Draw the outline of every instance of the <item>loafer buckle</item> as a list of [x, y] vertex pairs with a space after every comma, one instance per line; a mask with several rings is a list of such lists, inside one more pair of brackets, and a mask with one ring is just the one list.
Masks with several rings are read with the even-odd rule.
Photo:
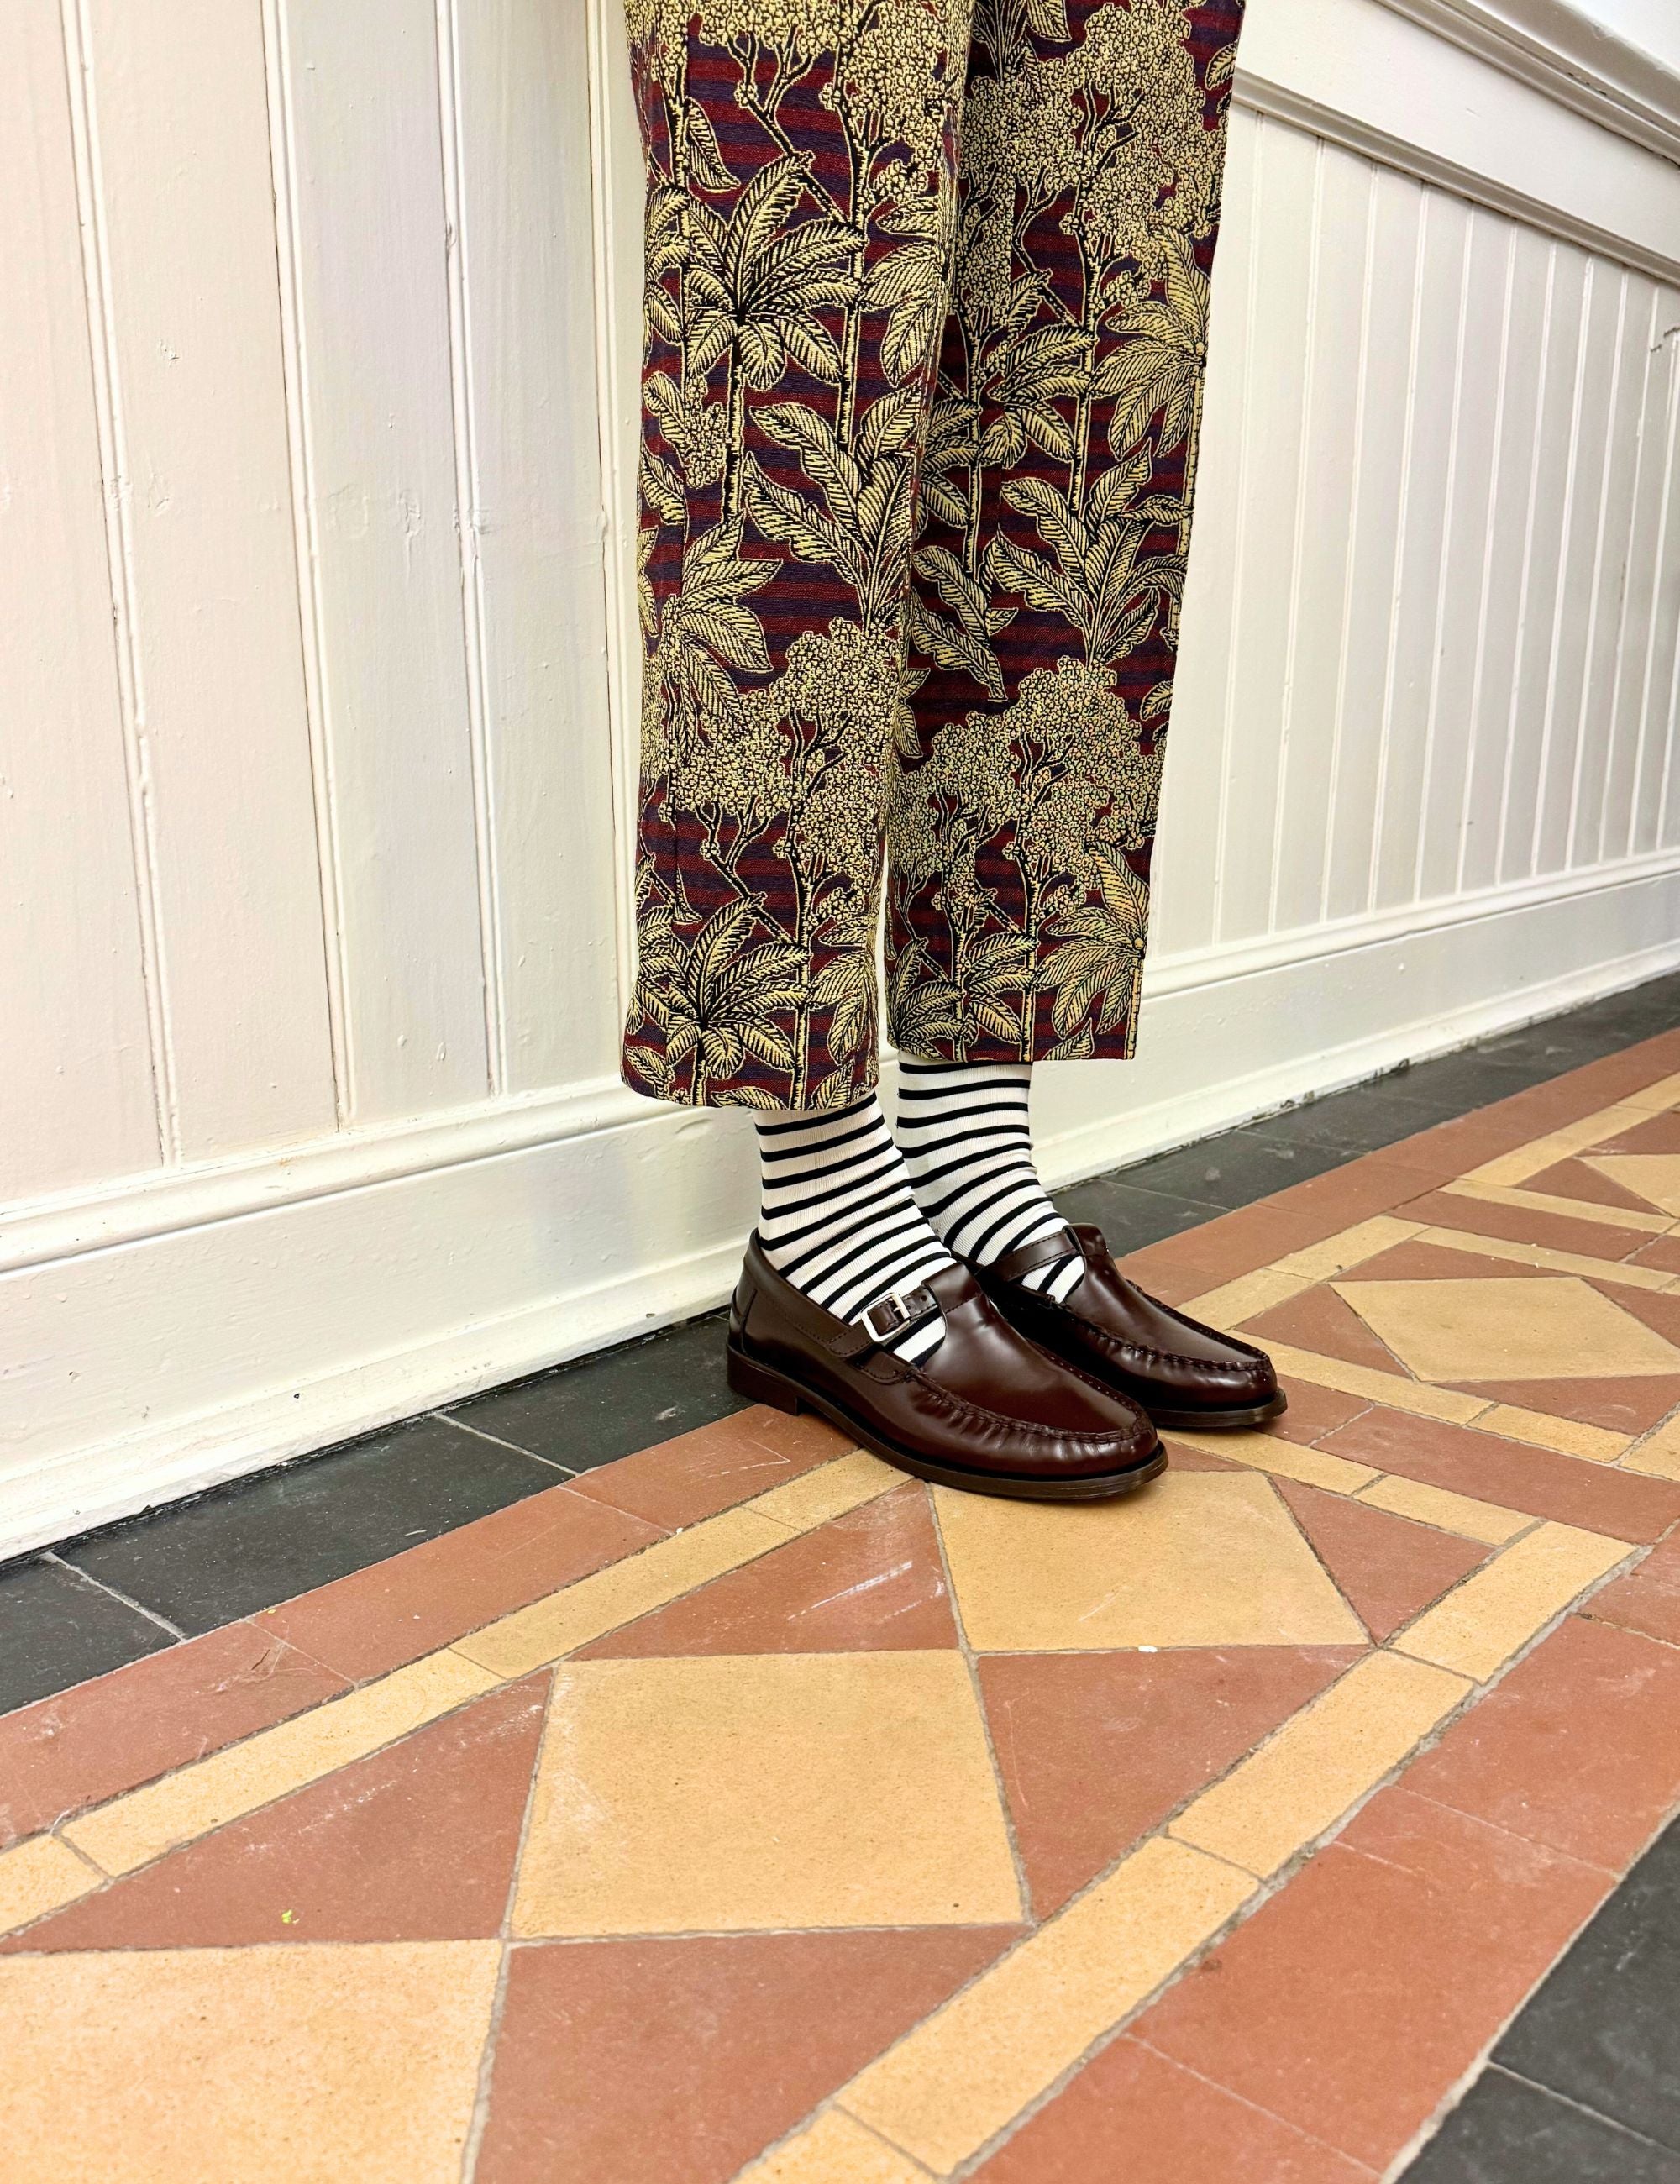
[[859, 1322], [875, 1343], [881, 1346], [936, 1315], [939, 1309], [937, 1300], [926, 1284], [917, 1284], [907, 1290], [893, 1290], [874, 1301], [859, 1315]]

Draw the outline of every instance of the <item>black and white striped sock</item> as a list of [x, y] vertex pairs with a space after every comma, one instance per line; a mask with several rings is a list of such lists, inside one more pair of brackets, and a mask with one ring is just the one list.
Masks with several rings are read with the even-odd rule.
[[[800, 1112], [775, 1119], [755, 1117], [761, 1160], [760, 1243], [771, 1265], [806, 1296], [840, 1318], [859, 1323], [869, 1307], [896, 1290], [908, 1290], [955, 1262], [918, 1206], [905, 1165], [873, 1093], [835, 1114]], [[943, 1335], [943, 1319], [937, 1315], [883, 1344], [913, 1363], [926, 1357]]]
[[[1028, 1112], [1031, 1066], [1026, 1063], [952, 1064], [901, 1059], [897, 1133], [918, 1202], [935, 1230], [957, 1256], [987, 1265], [1021, 1245], [1065, 1231], [1066, 1225], [1039, 1181], [1032, 1159]], [[1083, 1274], [1083, 1261], [1076, 1254], [1036, 1269], [1025, 1284], [1060, 1301], [1071, 1291]]]

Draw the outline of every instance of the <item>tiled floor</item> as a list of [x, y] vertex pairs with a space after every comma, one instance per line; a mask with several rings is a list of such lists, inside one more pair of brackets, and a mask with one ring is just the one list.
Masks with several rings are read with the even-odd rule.
[[1674, 982], [1071, 1192], [1158, 1294], [1255, 1334], [1280, 1357], [1292, 1407], [1272, 1434], [1168, 1436], [1174, 1467], [1144, 1496], [1096, 1507], [1015, 1504], [928, 1490], [811, 1423], [731, 1402], [706, 1323], [62, 1550], [1, 1580], [0, 1853], [0, 2162], [29, 2180], [464, 2179], [480, 2184], [909, 2184], [976, 2176], [992, 2184], [1349, 2184], [1411, 2170], [1413, 2184], [1680, 2180], [1680, 1829], [1662, 1836], [1680, 1794], [1680, 1034]]

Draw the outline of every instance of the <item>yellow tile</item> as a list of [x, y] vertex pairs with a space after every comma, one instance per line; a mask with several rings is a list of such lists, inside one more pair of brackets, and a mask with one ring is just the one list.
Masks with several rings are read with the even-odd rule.
[[1269, 1341], [1266, 1347], [1280, 1373], [1415, 1414], [1453, 1423], [1469, 1424], [1487, 1407], [1486, 1399], [1465, 1395], [1457, 1390], [1424, 1384], [1401, 1376]]
[[447, 1649], [125, 1795], [67, 1824], [61, 1833], [108, 1875], [127, 1873], [175, 1845], [201, 1836], [380, 1748], [494, 1685], [493, 1676]]
[[789, 1527], [761, 1516], [750, 1504], [703, 1521], [458, 1641], [456, 1649], [503, 1679], [512, 1679], [540, 1667], [787, 1541]]
[[1491, 1545], [1501, 1545], [1536, 1522], [1533, 1516], [1411, 1479], [1392, 1475], [1382, 1479], [1357, 1496], [1360, 1502], [1439, 1529]]
[[1680, 1350], [1578, 1277], [1507, 1278], [1344, 1282], [1333, 1287], [1409, 1368], [1429, 1381], [1477, 1381], [1655, 1375], [1680, 1373]]
[[1268, 1267], [1243, 1276], [1181, 1304], [1177, 1309], [1193, 1317], [1222, 1327], [1235, 1328], [1312, 1285], [1305, 1277]]
[[1284, 1477], [1340, 1494], [1351, 1495], [1382, 1475], [1376, 1469], [1314, 1448], [1260, 1432], [1234, 1432], [1201, 1435], [1173, 1429], [1166, 1434], [1168, 1450], [1181, 1443], [1210, 1454], [1222, 1457], [1275, 1476]]
[[936, 1502], [957, 1602], [971, 1645], [984, 1652], [1063, 1651], [1136, 1646], [1363, 1643], [1365, 1632], [1305, 1542], [1267, 1480], [1254, 1474], [1171, 1471], [1144, 1494], [1105, 1503], [1026, 1503], [936, 1489]]
[[1423, 1615], [1393, 1641], [1405, 1653], [1482, 1680], [1491, 1674], [1588, 1587], [1627, 1557], [1628, 1544], [1549, 1521], [1515, 1542]]
[[1532, 1266], [1560, 1273], [1574, 1273], [1622, 1285], [1656, 1291], [1667, 1290], [1677, 1278], [1655, 1268], [1608, 1261], [1541, 1245], [1486, 1236], [1478, 1233], [1431, 1227], [1421, 1231], [1416, 1241], [1491, 1259]]
[[868, 2068], [837, 2096], [842, 2106], [943, 2176], [972, 2153], [1032, 2101], [1099, 2036], [1142, 2002], [1234, 1914], [1254, 1890], [1246, 1876], [1182, 1845], [1155, 1837]]
[[229, 1949], [70, 1954], [0, 1959], [0, 2111], [6, 2116], [6, 2174], [65, 2184], [270, 2184], [281, 2175], [300, 2184], [457, 2184], [501, 1955], [494, 1941], [424, 1944], [265, 1946]]
[[859, 1449], [797, 1478], [756, 1498], [749, 1506], [754, 1515], [768, 1518], [797, 1532], [806, 1531], [851, 1511], [904, 1481], [904, 1473]]
[[791, 2140], [740, 2172], [735, 2184], [927, 2184], [929, 2172], [838, 2109], [830, 2109]]
[[960, 1654], [927, 1651], [573, 1662], [557, 1671], [515, 1903], [514, 1930], [524, 1936], [1011, 1922], [1021, 1917], [1017, 1884], [981, 1714]]
[[1645, 1095], [1633, 1095], [1616, 1104], [1588, 1115], [1480, 1164], [1469, 1171], [1464, 1180], [1492, 1187], [1515, 1186], [1555, 1164], [1636, 1126], [1646, 1117]]
[[1664, 1423], [1621, 1459], [1621, 1468], [1667, 1479], [1680, 1480], [1680, 1417], [1673, 1418]]
[[1615, 1462], [1627, 1447], [1630, 1437], [1582, 1422], [1534, 1412], [1516, 1405], [1495, 1404], [1476, 1421], [1478, 1429], [1595, 1462]]
[[1274, 1262], [1275, 1272], [1300, 1276], [1310, 1282], [1329, 1279], [1349, 1268], [1419, 1235], [1422, 1224], [1388, 1215], [1378, 1215], [1317, 1243], [1290, 1253]]
[[1364, 1659], [1219, 1782], [1204, 1792], [1171, 1824], [1171, 1834], [1266, 1877], [1325, 1830], [1403, 1760], [1471, 1688], [1460, 1676], [1381, 1652]]
[[1510, 1206], [1650, 1234], [1664, 1234], [1668, 1225], [1666, 1217], [1644, 1214], [1634, 1210], [1517, 1187], [1481, 1184], [1469, 1179], [1449, 1182], [1441, 1187], [1446, 1194], [1474, 1201]]
[[[1622, 1104], [1639, 1114], [1666, 1112], [1680, 1104], [1680, 1074], [1673, 1074], [1661, 1078], [1645, 1089], [1626, 1095]], [[1599, 1134], [1601, 1138], [1615, 1134], [1608, 1130]]]
[[42, 1836], [22, 1841], [0, 1853], [0, 1931], [7, 1931], [31, 1922], [88, 1893], [102, 1885], [102, 1877], [55, 1837]]
[[1680, 1154], [1621, 1154], [1589, 1155], [1587, 1164], [1610, 1179], [1672, 1217], [1680, 1216]]

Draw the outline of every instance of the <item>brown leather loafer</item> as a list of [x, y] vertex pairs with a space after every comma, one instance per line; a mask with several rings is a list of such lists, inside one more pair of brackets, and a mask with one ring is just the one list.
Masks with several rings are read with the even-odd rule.
[[1023, 1276], [1068, 1253], [1066, 1234], [1023, 1246], [991, 1265], [971, 1268], [996, 1306], [1016, 1329], [1060, 1360], [1142, 1407], [1160, 1428], [1211, 1430], [1256, 1427], [1282, 1413], [1288, 1407], [1271, 1360], [1262, 1350], [1204, 1326], [1148, 1295], [1118, 1270], [1099, 1228], [1072, 1226], [1071, 1233], [1085, 1267], [1078, 1284], [1059, 1303], [1023, 1285]]
[[[727, 1357], [728, 1383], [737, 1393], [787, 1412], [815, 1411], [887, 1462], [955, 1489], [1036, 1500], [1099, 1498], [1128, 1492], [1161, 1474], [1168, 1462], [1151, 1420], [1122, 1393], [1049, 1356], [1009, 1325], [969, 1273], [956, 1266], [871, 1306], [864, 1326], [841, 1320], [812, 1302], [769, 1265], [756, 1236], [750, 1241], [731, 1314]], [[936, 1349], [918, 1364], [909, 1363], [883, 1345], [939, 1312], [945, 1331]]]

